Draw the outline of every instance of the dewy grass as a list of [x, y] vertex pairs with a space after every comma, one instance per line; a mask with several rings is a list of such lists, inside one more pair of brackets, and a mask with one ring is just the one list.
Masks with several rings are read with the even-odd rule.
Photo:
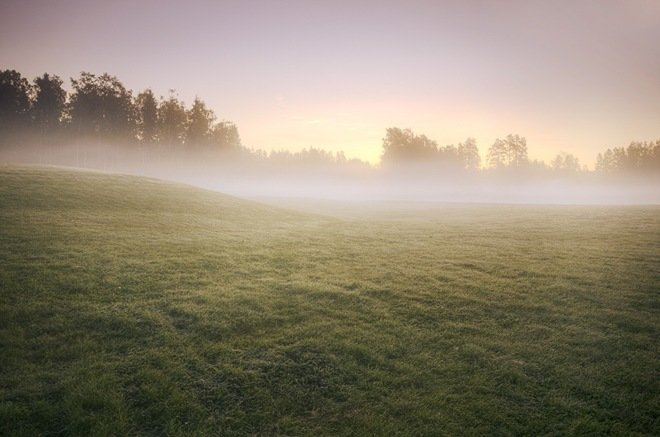
[[143, 178], [59, 169], [3, 167], [0, 176], [0, 435], [487, 435], [602, 434], [656, 435], [660, 434], [660, 208], [654, 207], [466, 206], [440, 205], [331, 215], [296, 212], [184, 186]]

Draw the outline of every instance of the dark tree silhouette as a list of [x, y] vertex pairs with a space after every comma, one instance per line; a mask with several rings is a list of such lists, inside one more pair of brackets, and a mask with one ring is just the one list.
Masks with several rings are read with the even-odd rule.
[[457, 151], [460, 160], [463, 168], [467, 170], [476, 170], [480, 168], [481, 162], [481, 158], [476, 144], [476, 140], [470, 137], [466, 139], [465, 143], [459, 143]]
[[409, 162], [429, 162], [433, 160], [437, 157], [438, 151], [437, 143], [431, 140], [424, 135], [417, 135], [410, 129], [395, 128], [388, 128], [382, 145], [383, 151], [381, 158], [382, 163], [387, 165], [404, 163]]
[[183, 144], [185, 137], [187, 120], [187, 116], [185, 108], [183, 104], [176, 96], [174, 90], [170, 90], [170, 97], [166, 100], [162, 99], [158, 108], [158, 138], [159, 142], [170, 146], [179, 146]]
[[66, 100], [66, 91], [62, 88], [63, 82], [57, 75], [50, 76], [47, 72], [43, 76], [34, 79], [35, 98], [32, 107], [32, 116], [36, 129], [43, 135], [50, 135], [60, 130], [64, 113]]
[[14, 70], [5, 70], [0, 72], [0, 133], [7, 135], [16, 133], [17, 131], [28, 127], [29, 123], [29, 114], [31, 103], [31, 87], [27, 79], [23, 78], [20, 73]]
[[200, 99], [196, 97], [190, 110], [187, 111], [187, 125], [185, 142], [188, 147], [194, 149], [198, 149], [206, 145], [209, 138], [210, 130], [215, 117], [212, 111], [206, 108], [205, 103]]
[[519, 169], [528, 164], [527, 147], [526, 139], [517, 135], [510, 134], [503, 140], [498, 138], [489, 149], [488, 156], [488, 163], [491, 168], [510, 168]]
[[131, 94], [116, 77], [105, 74], [99, 76], [86, 72], [82, 72], [79, 79], [71, 81], [73, 89], [69, 104], [69, 114], [74, 132], [84, 137], [88, 136], [96, 138], [126, 140], [135, 138], [135, 109], [133, 105]]
[[137, 115], [137, 121], [138, 139], [144, 143], [151, 143], [155, 142], [157, 138], [158, 118], [158, 104], [151, 89], [147, 89], [137, 96], [135, 104]]
[[650, 174], [648, 173], [660, 174], [660, 139], [654, 142], [631, 142], [627, 148], [619, 147], [608, 149], [603, 153], [598, 153], [596, 164], [596, 171], [603, 173], [627, 173]]
[[391, 128], [386, 130], [386, 136], [383, 140], [383, 151], [381, 162], [386, 166], [416, 164], [418, 169], [424, 167], [426, 172], [433, 172], [438, 170], [453, 173], [462, 169], [475, 169], [479, 167], [480, 159], [475, 140], [471, 138], [457, 147], [453, 145], [438, 147], [436, 142], [423, 135], [417, 135], [410, 129]]
[[215, 124], [210, 134], [210, 142], [213, 149], [221, 151], [236, 151], [242, 147], [241, 141], [237, 126], [233, 122], [227, 121], [222, 121]]
[[552, 161], [551, 164], [552, 169], [556, 172], [562, 173], [566, 174], [577, 173], [581, 171], [581, 167], [578, 158], [571, 154], [562, 153], [557, 155]]

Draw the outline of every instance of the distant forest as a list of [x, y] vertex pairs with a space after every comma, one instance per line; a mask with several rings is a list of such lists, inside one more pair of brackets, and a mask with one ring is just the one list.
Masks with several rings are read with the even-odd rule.
[[[242, 144], [237, 126], [232, 121], [220, 120], [201, 98], [196, 98], [187, 108], [172, 89], [166, 97], [157, 97], [150, 88], [135, 95], [115, 76], [82, 72], [78, 78], [70, 79], [71, 93], [66, 92], [60, 77], [46, 73], [30, 81], [14, 70], [2, 70], [0, 74], [0, 151], [24, 147], [40, 151], [39, 160], [45, 162], [62, 160], [58, 149], [75, 150], [76, 162], [80, 163], [81, 155], [95, 162], [110, 159], [114, 153], [126, 155], [127, 151], [139, 152], [142, 160], [156, 160], [180, 156], [192, 159], [255, 162], [303, 167], [336, 166], [362, 168], [371, 167], [368, 163], [355, 159], [347, 159], [343, 152], [334, 153], [313, 147], [296, 152], [283, 150], [267, 152], [248, 148]], [[380, 169], [398, 169], [412, 163], [429, 171], [461, 173], [493, 172], [559, 175], [573, 175], [591, 173], [572, 153], [560, 153], [549, 163], [528, 158], [526, 138], [514, 133], [498, 139], [489, 147], [487, 155], [482, 160], [475, 139], [469, 138], [457, 145], [438, 146], [436, 142], [411, 130], [394, 127], [387, 129], [383, 140]], [[660, 176], [660, 139], [654, 141], [632, 142], [627, 146], [609, 148], [597, 155], [594, 173], [607, 175]], [[99, 148], [99, 144], [112, 146], [114, 151]]]

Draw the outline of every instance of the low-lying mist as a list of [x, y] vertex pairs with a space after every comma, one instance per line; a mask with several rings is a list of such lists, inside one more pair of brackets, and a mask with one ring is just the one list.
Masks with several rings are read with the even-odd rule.
[[415, 202], [566, 204], [660, 204], [659, 178], [654, 174], [642, 177], [605, 175], [594, 172], [565, 173], [542, 171], [529, 167], [522, 169], [485, 169], [468, 171], [447, 166], [424, 163], [404, 163], [394, 166], [370, 166], [358, 160], [337, 162], [299, 162], [288, 160], [265, 159], [245, 148], [223, 153], [183, 153], [165, 149], [155, 151], [128, 145], [103, 144], [99, 142], [52, 146], [24, 145], [0, 149], [0, 164], [28, 164], [64, 166], [145, 176], [180, 182], [237, 196], [255, 198], [289, 198], [360, 202], [397, 201]]

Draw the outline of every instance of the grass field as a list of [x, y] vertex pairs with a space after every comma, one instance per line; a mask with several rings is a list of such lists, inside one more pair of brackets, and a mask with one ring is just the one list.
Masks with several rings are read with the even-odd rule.
[[527, 435], [660, 435], [660, 207], [598, 207], [414, 205], [393, 210], [364, 208], [358, 213], [317, 214], [278, 208], [181, 185], [136, 177], [36, 167], [1, 167], [0, 180], [0, 435]]

